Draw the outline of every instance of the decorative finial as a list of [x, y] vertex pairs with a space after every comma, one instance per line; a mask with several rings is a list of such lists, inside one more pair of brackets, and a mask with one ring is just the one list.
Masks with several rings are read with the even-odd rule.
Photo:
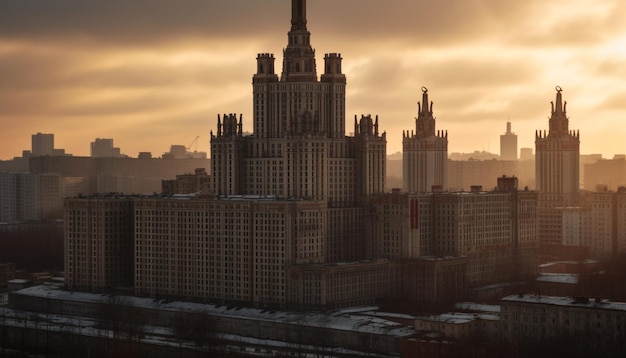
[[423, 93], [427, 93], [428, 91], [428, 89], [424, 86], [422, 86], [421, 89], [423, 92]]
[[560, 93], [561, 91], [562, 93], [562, 88], [561, 87], [557, 85], [555, 89], [556, 89], [556, 91]]

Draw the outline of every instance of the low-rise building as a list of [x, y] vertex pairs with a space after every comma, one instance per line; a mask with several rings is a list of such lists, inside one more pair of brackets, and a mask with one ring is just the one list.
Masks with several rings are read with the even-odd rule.
[[514, 344], [537, 344], [541, 342], [570, 338], [577, 339], [585, 339], [588, 343], [595, 342], [603, 342], [602, 344], [609, 346], [623, 342], [626, 338], [626, 302], [613, 302], [599, 298], [546, 296], [533, 294], [520, 294], [506, 297], [501, 300], [501, 323], [500, 327], [504, 340]]

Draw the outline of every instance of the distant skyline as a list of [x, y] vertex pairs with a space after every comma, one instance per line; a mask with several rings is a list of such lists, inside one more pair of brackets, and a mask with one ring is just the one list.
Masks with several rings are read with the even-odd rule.
[[[562, 87], [572, 130], [580, 130], [581, 154], [602, 153], [606, 159], [626, 152], [626, 36], [626, 3], [618, 0], [574, 0], [563, 2], [500, 0], [458, 0], [428, 1], [318, 0], [307, 3], [308, 26], [320, 76], [325, 53], [341, 52], [347, 80], [346, 134], [353, 130], [354, 115], [379, 115], [380, 129], [387, 132], [387, 154], [401, 151], [402, 130], [414, 130], [422, 86], [428, 87], [439, 129], [448, 131], [448, 152], [499, 151], [499, 139], [509, 120], [518, 139], [518, 148], [534, 148], [535, 130], [548, 130], [548, 119], [556, 85]], [[30, 147], [32, 133], [55, 133], [55, 147], [74, 155], [89, 156], [90, 143], [97, 138], [112, 138], [123, 153], [135, 157], [142, 150], [161, 156], [173, 144], [190, 145], [199, 135], [197, 150], [209, 152], [210, 131], [215, 132], [217, 114], [243, 113], [245, 131], [252, 131], [252, 80], [258, 53], [275, 53], [278, 74], [282, 67], [282, 49], [286, 46], [291, 4], [289, 0], [189, 0], [178, 2], [163, 0], [104, 1], [56, 0], [8, 0], [0, 3], [0, 160], [11, 159]]]

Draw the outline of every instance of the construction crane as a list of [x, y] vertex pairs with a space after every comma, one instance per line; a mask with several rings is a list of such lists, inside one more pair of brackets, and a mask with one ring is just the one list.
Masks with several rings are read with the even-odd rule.
[[190, 152], [192, 145], [193, 147], [195, 143], [195, 147], [194, 152], [197, 152], [198, 140], [200, 136], [196, 136], [190, 144], [186, 148], [188, 152], [189, 150]]

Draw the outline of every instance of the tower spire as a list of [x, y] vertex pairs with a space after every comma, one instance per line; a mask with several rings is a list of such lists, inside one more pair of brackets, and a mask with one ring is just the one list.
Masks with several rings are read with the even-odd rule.
[[435, 121], [432, 110], [433, 105], [431, 101], [429, 106], [428, 90], [424, 85], [421, 89], [423, 93], [421, 105], [418, 101], [418, 116], [416, 119], [416, 131], [418, 137], [428, 137], [436, 135], [435, 128]]
[[310, 43], [310, 33], [307, 29], [306, 10], [306, 0], [292, 0], [292, 10], [291, 29], [288, 34], [288, 45], [283, 51], [284, 55], [283, 64], [283, 71], [281, 77], [281, 81], [299, 82], [313, 82], [317, 80], [315, 57], [315, 52]]
[[554, 110], [555, 112], [555, 114], [559, 114], [563, 113], [562, 94], [561, 96], [562, 89], [560, 86], [556, 86], [556, 88], [555, 88], [557, 92], [556, 97], [556, 105]]
[[552, 135], [567, 135], [568, 131], [568, 119], [566, 114], [565, 109], [566, 102], [563, 102], [561, 92], [563, 91], [560, 86], [556, 86], [556, 103], [552, 103], [552, 111], [551, 116], [549, 122], [549, 133]]
[[292, 26], [291, 29], [292, 31], [297, 30], [306, 30], [307, 19], [306, 18], [306, 0], [292, 0], [292, 17], [291, 22]]
[[427, 88], [423, 86], [421, 89], [422, 89], [423, 95], [421, 108], [421, 112], [424, 114], [428, 114], [429, 110], [429, 107], [428, 102], [429, 104], [428, 97], [428, 90]]

